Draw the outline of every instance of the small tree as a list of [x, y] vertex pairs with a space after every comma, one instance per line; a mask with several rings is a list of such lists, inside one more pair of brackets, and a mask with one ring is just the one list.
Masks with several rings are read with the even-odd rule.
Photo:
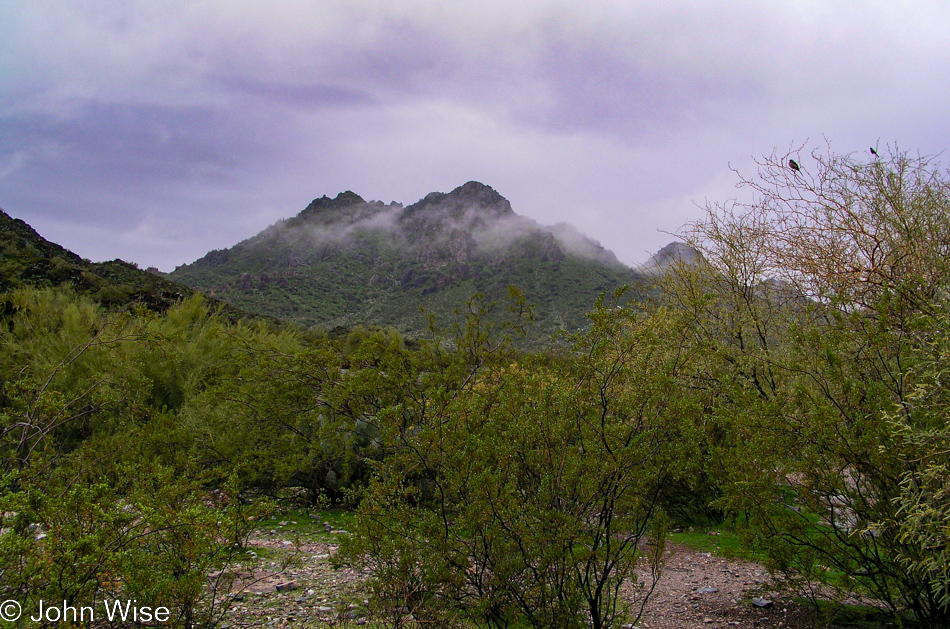
[[906, 567], [919, 564], [931, 552], [919, 538], [900, 527], [902, 498], [919, 459], [919, 441], [887, 418], [916, 430], [928, 421], [913, 404], [916, 368], [927, 355], [927, 345], [945, 329], [938, 318], [950, 279], [950, 184], [930, 161], [898, 153], [866, 163], [847, 156], [812, 154], [810, 161], [793, 154], [801, 170], [788, 167], [790, 155], [774, 154], [760, 162], [758, 177], [741, 181], [754, 194], [751, 203], [709, 204], [706, 219], [687, 228], [685, 238], [704, 255], [700, 264], [681, 268], [664, 279], [667, 298], [692, 316], [695, 341], [712, 358], [691, 382], [716, 393], [717, 404], [710, 411], [709, 437], [719, 456], [727, 504], [748, 516], [757, 541], [769, 554], [776, 569], [806, 584], [820, 581], [844, 594], [855, 589], [876, 598], [895, 611], [909, 609], [921, 620], [943, 627], [950, 611], [933, 582]]
[[[39, 601], [60, 601], [73, 606], [91, 606], [106, 599], [136, 599], [150, 607], [168, 607], [170, 626], [187, 628], [217, 624], [224, 612], [221, 595], [230, 587], [229, 563], [250, 532], [250, 509], [225, 492], [213, 494], [191, 475], [196, 471], [169, 452], [181, 430], [164, 403], [157, 407], [155, 381], [147, 376], [146, 357], [158, 362], [174, 352], [167, 338], [150, 327], [154, 319], [109, 314], [67, 292], [22, 290], [5, 296], [14, 306], [0, 330], [0, 341], [5, 351], [0, 359], [0, 447], [3, 472], [0, 484], [0, 597], [22, 603], [25, 615], [34, 614]], [[179, 334], [174, 341], [188, 347], [187, 335]]]
[[[556, 360], [514, 355], [486, 339], [460, 338], [457, 348], [496, 348], [494, 352], [459, 352], [454, 358], [469, 369], [448, 370], [459, 378], [454, 383], [434, 383], [428, 394], [430, 411], [407, 428], [391, 422], [386, 435], [393, 454], [378, 467], [378, 475], [363, 498], [357, 534], [344, 550], [350, 561], [366, 562], [375, 568], [375, 587], [389, 609], [409, 609], [417, 619], [447, 621], [464, 618], [478, 626], [507, 627], [521, 622], [536, 627], [615, 627], [632, 609], [620, 586], [634, 578], [635, 559], [646, 552], [655, 580], [638, 599], [642, 604], [659, 575], [665, 532], [660, 500], [662, 484], [678, 475], [692, 443], [682, 428], [693, 411], [690, 398], [669, 395], [679, 369], [691, 357], [667, 342], [677, 329], [673, 317], [636, 317], [630, 311], [600, 306], [592, 315], [592, 331], [577, 339], [576, 355]], [[468, 334], [484, 332], [484, 322], [469, 321]]]

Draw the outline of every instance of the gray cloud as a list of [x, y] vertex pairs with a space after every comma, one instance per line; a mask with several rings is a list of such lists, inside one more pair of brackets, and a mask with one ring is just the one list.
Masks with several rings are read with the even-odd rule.
[[34, 0], [0, 7], [0, 206], [90, 259], [123, 258], [168, 269], [252, 235], [277, 219], [294, 215], [313, 197], [352, 189], [364, 197], [413, 202], [433, 190], [447, 190], [473, 178], [491, 185], [511, 200], [514, 210], [543, 224], [569, 222], [631, 263], [641, 262], [672, 238], [656, 230], [672, 231], [700, 212], [691, 202], [735, 196], [730, 165], [751, 173], [751, 156], [826, 136], [838, 152], [863, 151], [879, 141], [931, 154], [945, 149], [950, 133], [944, 109], [950, 90], [942, 79], [950, 73], [950, 6], [938, 1], [849, 3], [814, 1], [767, 3], [749, 0], [723, 3], [669, 2], [390, 2], [356, 1], [241, 3], [225, 0], [155, 3]]
[[277, 104], [305, 110], [313, 108], [318, 109], [329, 107], [343, 107], [373, 104], [373, 98], [366, 93], [338, 86], [315, 83], [283, 83], [267, 82], [241, 76], [228, 76], [218, 79], [222, 87], [230, 91], [244, 94], [251, 98], [257, 98]]

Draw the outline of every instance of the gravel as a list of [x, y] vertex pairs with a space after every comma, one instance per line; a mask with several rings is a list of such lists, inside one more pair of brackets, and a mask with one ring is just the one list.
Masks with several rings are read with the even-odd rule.
[[[371, 575], [348, 569], [334, 570], [329, 561], [339, 545], [331, 542], [281, 539], [279, 535], [265, 533], [263, 537], [251, 539], [252, 560], [242, 567], [232, 598], [232, 606], [224, 623], [230, 627], [300, 627], [359, 626], [368, 623], [370, 593], [365, 580]], [[817, 626], [812, 609], [797, 602], [758, 564], [694, 551], [684, 546], [669, 543], [663, 574], [634, 626], [640, 629], [746, 629], [776, 627], [787, 629], [810, 629]], [[642, 596], [640, 586], [628, 584], [625, 593], [638, 603]], [[648, 570], [643, 569], [639, 578], [648, 579]], [[764, 601], [770, 602], [767, 606], [756, 605]]]

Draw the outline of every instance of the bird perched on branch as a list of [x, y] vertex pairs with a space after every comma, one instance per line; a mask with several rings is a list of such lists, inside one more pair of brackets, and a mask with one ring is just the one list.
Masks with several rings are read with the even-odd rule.
[[876, 157], [878, 156], [878, 152], [876, 151], [874, 147], [870, 147], [870, 151], [872, 155]]
[[791, 159], [789, 159], [788, 164], [789, 167], [796, 172], [800, 172], [801, 170], [800, 166], [799, 165], [795, 160]]

